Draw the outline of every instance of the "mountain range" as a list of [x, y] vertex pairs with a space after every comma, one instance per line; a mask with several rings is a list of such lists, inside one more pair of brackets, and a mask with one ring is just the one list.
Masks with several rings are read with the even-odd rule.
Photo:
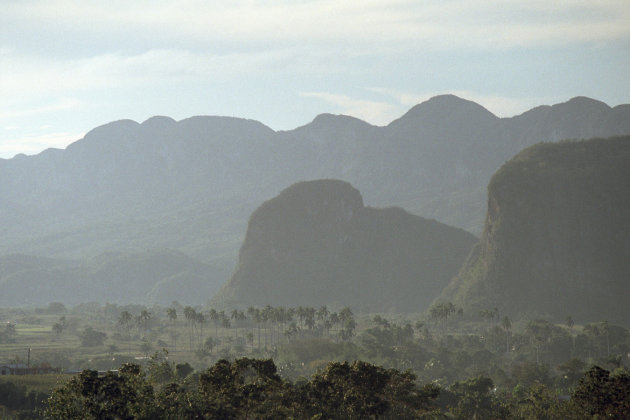
[[[85, 137], [62, 150], [52, 148], [37, 155], [0, 159], [0, 256], [28, 255], [57, 260], [83, 261], [112, 253], [129, 256], [165, 249], [188, 256], [208, 269], [202, 279], [215, 291], [232, 275], [249, 216], [261, 203], [298, 181], [326, 178], [339, 178], [356, 186], [368, 206], [399, 206], [409, 212], [481, 234], [486, 206], [486, 187], [491, 176], [505, 161], [524, 148], [538, 142], [630, 133], [630, 105], [611, 106], [582, 96], [554, 106], [541, 106], [511, 118], [499, 118], [476, 103], [446, 94], [421, 103], [387, 126], [378, 127], [349, 116], [325, 114], [317, 116], [310, 124], [288, 131], [274, 131], [260, 122], [228, 117], [194, 117], [177, 122], [167, 117], [154, 117], [141, 124], [127, 120], [113, 122], [90, 131]], [[190, 290], [190, 299], [199, 299], [199, 295]], [[151, 300], [148, 285], [144, 297]]]

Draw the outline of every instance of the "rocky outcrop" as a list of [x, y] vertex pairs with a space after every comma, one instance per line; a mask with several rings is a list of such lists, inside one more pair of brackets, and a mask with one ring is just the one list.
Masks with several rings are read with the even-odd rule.
[[524, 150], [503, 166], [492, 178], [488, 188], [488, 210], [482, 238], [471, 253], [463, 269], [443, 293], [441, 299], [454, 301], [469, 312], [496, 307], [503, 313], [512, 315], [547, 316], [559, 319], [569, 316], [582, 321], [608, 320], [627, 323], [630, 318], [630, 211], [630, 136], [603, 139], [540, 144]]
[[213, 302], [234, 305], [312, 305], [350, 306], [361, 311], [388, 311], [421, 312], [432, 301], [456, 272], [476, 238], [465, 231], [410, 214], [399, 208], [377, 209], [364, 206], [361, 194], [348, 183], [336, 180], [320, 180], [296, 183], [259, 207], [251, 216], [245, 240], [242, 246], [237, 267], [232, 277], [215, 298]]

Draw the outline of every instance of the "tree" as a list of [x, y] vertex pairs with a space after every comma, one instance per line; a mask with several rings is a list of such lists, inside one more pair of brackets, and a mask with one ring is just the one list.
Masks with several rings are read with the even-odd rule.
[[539, 354], [539, 350], [540, 346], [546, 343], [550, 339], [551, 335], [551, 327], [548, 321], [544, 320], [533, 320], [528, 323], [525, 330], [526, 333], [534, 344], [536, 351], [536, 363], [540, 363]]
[[121, 312], [117, 321], [117, 325], [121, 327], [125, 333], [126, 332], [128, 336], [129, 334], [129, 330], [132, 319], [132, 315], [127, 311], [125, 310]]
[[141, 419], [156, 418], [163, 418], [154, 400], [153, 388], [147, 383], [139, 365], [125, 364], [119, 369], [117, 374], [109, 372], [102, 377], [98, 377], [98, 372], [93, 370], [86, 370], [71, 379], [64, 385], [54, 391], [48, 400], [44, 414], [45, 418], [62, 420], [69, 419], [127, 419], [136, 418]]
[[442, 303], [437, 303], [431, 306], [429, 310], [431, 319], [437, 320], [441, 320], [443, 324], [443, 332], [446, 333], [448, 328], [447, 320], [450, 315], [456, 312], [456, 309], [452, 302], [440, 302]]
[[330, 362], [324, 370], [316, 374], [306, 388], [309, 409], [306, 418], [341, 418], [352, 419], [375, 418], [418, 418], [431, 410], [432, 403], [439, 393], [439, 388], [433, 385], [428, 385], [419, 389], [415, 383], [415, 376], [409, 372], [401, 372], [394, 369], [386, 369], [361, 361], [356, 361], [351, 364], [336, 362]]
[[143, 330], [145, 334], [148, 329], [148, 324], [151, 318], [152, 318], [152, 314], [147, 310], [143, 309], [139, 315], [138, 317], [138, 321], [139, 325], [141, 325]]
[[97, 331], [90, 327], [86, 327], [84, 331], [80, 335], [79, 337], [81, 341], [81, 345], [85, 347], [89, 347], [102, 346], [107, 335], [103, 332]]
[[346, 341], [354, 335], [354, 331], [356, 327], [356, 323], [354, 319], [354, 315], [349, 307], [344, 307], [339, 314], [339, 322], [341, 325], [341, 329], [339, 334], [342, 340]]
[[575, 337], [573, 329], [575, 323], [571, 315], [569, 315], [565, 320], [565, 324], [568, 328], [572, 339], [572, 354], [574, 354], [575, 350]]
[[586, 413], [596, 418], [600, 418], [625, 419], [630, 418], [630, 385], [630, 375], [624, 372], [617, 375], [610, 375], [610, 372], [597, 366], [593, 366], [580, 380], [577, 387], [571, 396], [571, 402], [578, 412]]
[[208, 401], [213, 402], [212, 413], [208, 418], [233, 418], [237, 419], [258, 418], [285, 418], [289, 415], [278, 415], [278, 410], [284, 406], [283, 395], [284, 383], [277, 373], [277, 369], [273, 361], [242, 358], [231, 363], [226, 360], [220, 360], [214, 366], [200, 374], [199, 381], [199, 393]]
[[509, 334], [512, 327], [512, 323], [509, 317], [505, 316], [502, 320], [501, 326], [504, 331], [505, 331], [506, 337], [506, 351], [508, 354], [510, 350], [509, 343]]
[[152, 354], [147, 364], [147, 376], [150, 382], [157, 384], [165, 384], [175, 379], [175, 373], [173, 364], [168, 361], [168, 351], [164, 348], [162, 351]]
[[577, 384], [579, 380], [583, 375], [586, 363], [578, 358], [574, 358], [569, 360], [558, 366], [558, 370], [561, 372], [560, 379], [560, 383], [564, 389], [568, 390], [573, 388]]
[[189, 334], [189, 347], [191, 352], [193, 350], [194, 330], [195, 325], [197, 318], [197, 314], [195, 310], [190, 306], [186, 306], [184, 309], [184, 316], [190, 327]]
[[506, 418], [503, 416], [493, 416], [500, 409], [496, 401], [495, 401], [491, 392], [494, 387], [493, 381], [487, 377], [481, 376], [462, 382], [457, 382], [450, 387], [450, 391], [454, 393], [458, 398], [457, 404], [452, 410], [458, 419], [472, 420], [498, 418]]
[[175, 323], [177, 319], [177, 311], [175, 307], [171, 307], [167, 309], [167, 316], [170, 321], [171, 325], [170, 336], [171, 340], [171, 344], [174, 350], [176, 349], [176, 341], [178, 336], [177, 332], [174, 327]]
[[175, 321], [177, 318], [177, 312], [176, 308], [170, 307], [171, 308], [167, 308], [167, 316], [171, 322], [175, 322]]
[[58, 322], [54, 324], [52, 328], [56, 335], [59, 336], [63, 331], [64, 327], [62, 323]]

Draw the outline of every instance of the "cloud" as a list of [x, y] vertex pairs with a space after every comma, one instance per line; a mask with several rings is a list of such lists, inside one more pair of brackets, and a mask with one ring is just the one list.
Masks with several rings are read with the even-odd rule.
[[476, 50], [488, 50], [620, 40], [627, 40], [630, 35], [630, 11], [625, 0], [604, 0], [596, 2], [569, 0], [555, 2], [537, 0], [525, 2], [512, 0], [498, 2], [487, 0], [418, 1], [414, 0], [367, 0], [359, 2], [340, 2], [336, 0], [291, 1], [232, 1], [228, 2], [191, 0], [175, 2], [138, 1], [134, 2], [113, 1], [105, 3], [79, 3], [66, 0], [51, 0], [35, 2], [13, 2], [2, 10], [6, 21], [57, 33], [79, 33], [91, 40], [95, 37], [99, 44], [107, 45], [107, 39], [146, 49], [147, 43], [163, 49], [186, 44], [188, 48], [269, 49], [298, 45], [307, 46], [325, 44], [330, 48], [351, 48], [350, 53], [380, 52], [397, 48], [448, 49], [472, 48]]
[[263, 68], [272, 69], [278, 62], [282, 62], [290, 52], [278, 51], [271, 53], [241, 53], [213, 54], [174, 50], [151, 50], [138, 54], [108, 53], [85, 58], [69, 60], [61, 60], [44, 57], [20, 56], [14, 54], [11, 58], [11, 64], [0, 68], [0, 93], [20, 99], [31, 94], [41, 97], [46, 94], [57, 93], [85, 92], [91, 90], [145, 86], [158, 83], [163, 84], [173, 84], [183, 80], [191, 81], [210, 80], [218, 81], [231, 80], [259, 71]]
[[[39, 114], [75, 109], [81, 106], [82, 102], [75, 98], [63, 98], [58, 101], [50, 105], [46, 105], [37, 107], [32, 107], [14, 110], [6, 109], [8, 110], [3, 110], [2, 116], [0, 120], [26, 117]], [[44, 127], [49, 129], [49, 126]]]

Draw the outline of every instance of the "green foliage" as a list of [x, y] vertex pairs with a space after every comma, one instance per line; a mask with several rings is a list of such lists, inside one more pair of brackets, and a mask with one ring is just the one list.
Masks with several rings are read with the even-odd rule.
[[175, 369], [176, 375], [179, 380], [183, 380], [184, 379], [195, 370], [194, 369], [188, 362], [184, 362], [186, 363], [182, 363], [176, 364]]
[[16, 418], [25, 419], [31, 418], [29, 414], [41, 409], [44, 407], [44, 402], [48, 396], [46, 393], [30, 389], [26, 386], [17, 384], [13, 382], [3, 381], [0, 384], [0, 415], [3, 407], [16, 414]]
[[158, 418], [159, 414], [154, 404], [154, 397], [153, 388], [147, 383], [140, 367], [136, 365], [123, 365], [117, 373], [109, 372], [100, 378], [96, 371], [86, 370], [68, 382], [65, 386], [54, 391], [49, 399], [45, 412], [45, 417], [53, 419], [92, 419], [96, 420], [125, 418], [146, 419]]
[[579, 384], [573, 393], [571, 402], [576, 407], [578, 412], [589, 414], [595, 418], [606, 418], [622, 419], [630, 417], [630, 376], [627, 372], [623, 371], [613, 375], [608, 371], [597, 366], [594, 366], [580, 379]]
[[91, 327], [86, 327], [80, 335], [81, 345], [87, 347], [102, 346], [107, 335], [105, 332], [97, 331]]
[[341, 418], [353, 419], [374, 418], [419, 418], [431, 410], [431, 402], [438, 396], [439, 388], [432, 385], [418, 387], [412, 374], [379, 367], [364, 362], [344, 363], [332, 363], [306, 383], [296, 384], [283, 380], [277, 373], [276, 365], [270, 360], [242, 358], [232, 362], [221, 360], [200, 374], [197, 388], [190, 388], [174, 383], [166, 384], [157, 394], [138, 365], [124, 365], [117, 374], [110, 372], [100, 378], [95, 371], [85, 370], [63, 387], [54, 391], [45, 410], [47, 418], [62, 419], [111, 419], [126, 418], [149, 419], [218, 418], [244, 419], [253, 418]]
[[466, 312], [475, 312], [496, 306], [502, 313], [514, 317], [544, 317], [557, 321], [563, 320], [571, 313], [571, 322], [596, 319], [623, 322], [630, 318], [630, 307], [624, 298], [630, 294], [628, 279], [630, 266], [628, 238], [630, 234], [630, 197], [627, 186], [630, 179], [630, 136], [539, 144], [524, 150], [502, 166], [493, 176], [488, 186], [488, 207], [484, 234], [457, 277], [439, 297], [463, 306]]

